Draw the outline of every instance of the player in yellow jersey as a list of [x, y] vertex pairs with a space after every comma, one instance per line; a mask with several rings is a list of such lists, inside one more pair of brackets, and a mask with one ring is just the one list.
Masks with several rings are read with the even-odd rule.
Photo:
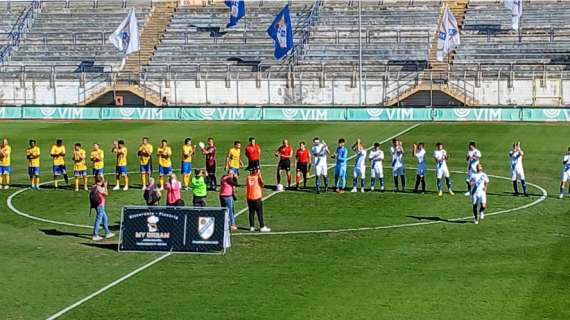
[[182, 147], [182, 154], [181, 173], [183, 176], [183, 181], [185, 190], [189, 190], [190, 177], [192, 173], [192, 160], [195, 153], [196, 147], [192, 145], [192, 138], [186, 138]]
[[68, 175], [67, 175], [65, 163], [66, 150], [62, 139], [57, 139], [56, 144], [51, 146], [50, 155], [53, 160], [53, 170], [54, 188], [58, 188], [58, 177], [63, 176], [67, 185], [69, 182]]
[[119, 140], [118, 142], [114, 142], [114, 146], [112, 150], [116, 157], [116, 184], [113, 190], [120, 190], [120, 178], [123, 177], [124, 179], [124, 185], [123, 190], [127, 192], [129, 184], [128, 174], [127, 161], [128, 151], [123, 140]]
[[40, 179], [39, 174], [40, 176], [40, 149], [37, 145], [37, 141], [32, 139], [33, 140], [29, 140], [29, 146], [26, 151], [26, 157], [28, 161], [28, 174], [30, 179], [31, 185], [31, 189], [39, 190]]
[[90, 154], [90, 159], [93, 165], [93, 168], [92, 173], [95, 178], [95, 180], [98, 176], [103, 177], [104, 173], [104, 151], [99, 147], [101, 146], [97, 143], [93, 143], [93, 148]]
[[11, 147], [9, 144], [8, 139], [3, 139], [2, 143], [0, 146], [0, 189], [4, 188], [5, 189], [9, 189], [10, 184], [11, 162]]
[[239, 141], [234, 141], [234, 147], [232, 147], [229, 151], [227, 156], [226, 161], [225, 169], [230, 171], [234, 173], [237, 177], [239, 177], [240, 169], [240, 167], [243, 167], [243, 163], [241, 160], [241, 142]]
[[164, 176], [169, 176], [172, 172], [172, 160], [171, 162], [172, 152], [171, 148], [168, 144], [167, 140], [163, 139], [160, 144], [160, 146], [157, 151], [159, 162], [159, 166], [160, 188], [164, 190]]
[[80, 143], [76, 143], [74, 146], [73, 156], [74, 166], [75, 188], [75, 191], [79, 191], [80, 183], [83, 179], [84, 190], [88, 191], [88, 182], [86, 160], [86, 151], [82, 148]]
[[141, 179], [142, 185], [142, 189], [145, 190], [148, 183], [149, 178], [152, 173], [152, 159], [151, 157], [153, 153], [153, 146], [149, 142], [149, 138], [143, 136], [142, 143], [139, 147], [138, 154], [140, 166]]

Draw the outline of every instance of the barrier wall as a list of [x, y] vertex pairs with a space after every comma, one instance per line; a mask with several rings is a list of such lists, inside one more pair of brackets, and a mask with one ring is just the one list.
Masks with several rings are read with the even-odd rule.
[[510, 122], [524, 121], [533, 122], [570, 122], [570, 108], [528, 108], [524, 107], [508, 108], [368, 108], [310, 108], [240, 107], [179, 107], [160, 108], [106, 107], [79, 107], [7, 106], [0, 108], [0, 119], [40, 120], [160, 120], [193, 121], [211, 120], [218, 121], [257, 121], [261, 120], [288, 121], [434, 121], [455, 121]]

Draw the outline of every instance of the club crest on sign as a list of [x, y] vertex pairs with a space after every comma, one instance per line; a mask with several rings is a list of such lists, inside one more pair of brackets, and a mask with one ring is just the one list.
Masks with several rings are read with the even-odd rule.
[[199, 217], [198, 220], [198, 230], [200, 237], [204, 240], [208, 240], [212, 236], [214, 232], [214, 228], [215, 218], [213, 217]]

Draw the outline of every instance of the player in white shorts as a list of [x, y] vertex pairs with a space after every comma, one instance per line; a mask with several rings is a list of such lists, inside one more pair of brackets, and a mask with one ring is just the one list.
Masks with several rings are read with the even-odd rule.
[[328, 172], [327, 159], [328, 155], [330, 152], [327, 145], [323, 142], [316, 136], [313, 140], [313, 145], [311, 149], [311, 153], [313, 157], [314, 165], [315, 169], [316, 189], [317, 194], [320, 193], [320, 186], [321, 176], [324, 180], [324, 191], [327, 192], [328, 190], [328, 181], [327, 170]]
[[527, 186], [524, 173], [523, 162], [524, 152], [521, 148], [520, 142], [516, 142], [518, 143], [513, 144], [513, 148], [509, 151], [510, 165], [512, 181], [513, 183], [514, 195], [519, 195], [517, 180], [520, 179], [524, 195], [528, 196], [527, 190]]
[[391, 162], [394, 184], [394, 191], [398, 192], [399, 190], [398, 176], [400, 178], [402, 186], [402, 191], [405, 191], [405, 182], [404, 159], [404, 149], [400, 140], [398, 139], [392, 139], [392, 145], [390, 149], [392, 157], [392, 162]]
[[366, 170], [365, 163], [367, 151], [365, 149], [360, 139], [357, 139], [356, 143], [352, 147], [352, 149], [355, 153], [355, 165], [353, 171], [353, 187], [351, 192], [357, 192], [358, 179], [360, 179], [361, 192], [365, 192], [365, 186]]
[[[486, 197], [487, 189], [489, 183], [489, 179], [487, 175], [483, 172], [483, 166], [479, 163], [476, 168], [476, 171], [471, 177], [470, 183], [472, 199], [474, 219], [474, 223], [478, 224], [480, 219], [484, 219], [485, 215], [485, 210], [487, 207], [487, 201]], [[480, 208], [477, 207], [480, 206]]]
[[436, 170], [437, 186], [438, 196], [443, 196], [442, 187], [442, 180], [445, 176], [447, 188], [450, 195], [454, 195], [451, 182], [450, 175], [447, 165], [447, 161], [449, 158], [443, 144], [438, 142], [436, 145], [436, 149], [433, 155], [435, 159], [436, 165]]
[[470, 194], [469, 190], [470, 186], [471, 175], [472, 175], [476, 172], [476, 168], [480, 161], [481, 155], [482, 157], [481, 152], [477, 149], [476, 144], [474, 141], [470, 141], [472, 142], [469, 142], [468, 151], [466, 156], [467, 166], [467, 174], [466, 178], [467, 190], [468, 190], [465, 194], [465, 196], [469, 196]]
[[378, 178], [380, 185], [380, 191], [384, 191], [384, 181], [383, 166], [384, 154], [380, 147], [380, 143], [376, 142], [373, 148], [370, 152], [368, 157], [370, 161], [371, 173], [370, 186], [371, 184], [371, 191], [374, 191], [376, 182], [376, 178]]
[[413, 191], [415, 193], [419, 192], [420, 183], [422, 188], [422, 193], [425, 193], [426, 189], [425, 177], [426, 167], [426, 153], [424, 143], [420, 142], [418, 145], [414, 144], [413, 146], [412, 155], [416, 158], [418, 162], [416, 179], [415, 184]]
[[[570, 148], [569, 146], [567, 153], [564, 155], [563, 160], [563, 170], [561, 175], [560, 192], [560, 197], [562, 200], [564, 193], [564, 191], [566, 183], [570, 180]], [[570, 187], [569, 189], [569, 197], [570, 195]]]

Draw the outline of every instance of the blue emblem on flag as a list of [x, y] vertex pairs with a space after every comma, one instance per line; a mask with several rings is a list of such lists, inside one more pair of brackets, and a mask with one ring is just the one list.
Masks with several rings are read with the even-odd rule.
[[275, 46], [275, 50], [274, 55], [277, 60], [281, 59], [285, 56], [292, 50], [294, 46], [292, 24], [290, 16], [289, 9], [288, 5], [286, 5], [277, 16], [276, 16], [271, 25], [267, 30], [268, 35], [274, 40]]
[[243, 0], [225, 0], [224, 3], [226, 6], [230, 8], [230, 12], [228, 24], [225, 26], [228, 28], [232, 27], [237, 25], [240, 19], [245, 16], [245, 1]]

